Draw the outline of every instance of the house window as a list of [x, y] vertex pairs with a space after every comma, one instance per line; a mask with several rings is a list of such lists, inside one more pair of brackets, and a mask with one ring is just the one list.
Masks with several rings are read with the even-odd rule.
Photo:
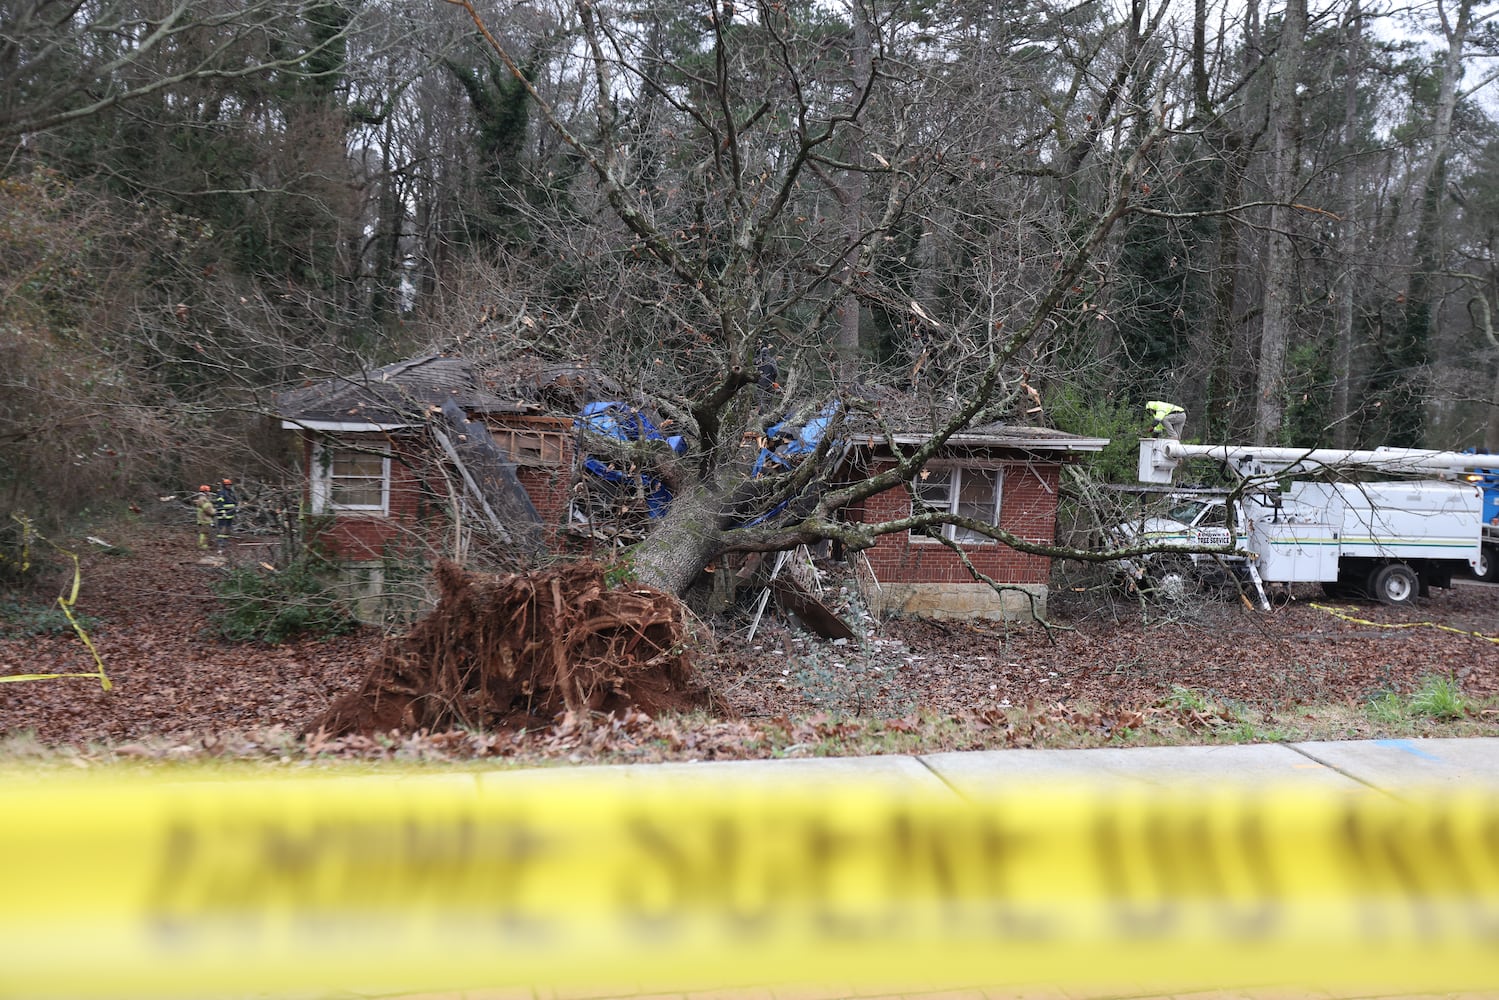
[[359, 511], [386, 514], [389, 509], [390, 477], [390, 457], [387, 453], [371, 448], [330, 445], [321, 445], [314, 453], [312, 485], [313, 510], [317, 513], [333, 511]]
[[[997, 526], [999, 522], [1002, 476], [1000, 470], [958, 467], [932, 468], [928, 467], [913, 483], [916, 500], [916, 512], [939, 511]], [[924, 529], [916, 529], [911, 532], [912, 541], [935, 541], [937, 535], [962, 544], [993, 543], [993, 539], [974, 531], [953, 525], [937, 525]]]

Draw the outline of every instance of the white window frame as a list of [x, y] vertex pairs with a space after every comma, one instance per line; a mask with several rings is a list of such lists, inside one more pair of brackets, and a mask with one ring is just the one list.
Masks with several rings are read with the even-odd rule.
[[[994, 477], [994, 498], [990, 525], [999, 527], [1003, 505], [1004, 483], [1004, 470], [1002, 466], [929, 463], [925, 468], [932, 473], [942, 473], [950, 476], [946, 513], [957, 515], [964, 472], [992, 473]], [[947, 524], [936, 526], [943, 538], [963, 545], [998, 544], [998, 540], [986, 536], [970, 533], [956, 525]], [[942, 540], [931, 536], [926, 529], [914, 529], [909, 532], [909, 540], [914, 543], [941, 544]], [[920, 491], [925, 482], [919, 479], [913, 482], [912, 513], [917, 515], [926, 506], [920, 498]], [[930, 509], [941, 510], [939, 505]]]
[[[316, 440], [312, 451], [311, 491], [312, 511], [317, 514], [346, 512], [385, 515], [389, 514], [391, 482], [391, 456], [384, 443], [330, 440]], [[354, 451], [366, 454], [377, 451], [381, 456], [381, 491], [379, 504], [340, 504], [332, 502], [332, 489], [335, 478], [332, 473], [334, 456], [340, 452]], [[358, 477], [373, 482], [372, 477]]]

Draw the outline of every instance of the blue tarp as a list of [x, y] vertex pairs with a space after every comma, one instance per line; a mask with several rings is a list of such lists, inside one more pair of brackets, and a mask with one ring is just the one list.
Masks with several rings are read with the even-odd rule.
[[[832, 402], [799, 428], [784, 420], [766, 429], [767, 443], [760, 450], [752, 466], [752, 477], [790, 470], [806, 456], [814, 452], [827, 434], [828, 427], [841, 411], [840, 403]], [[688, 445], [681, 435], [664, 435], [654, 423], [638, 409], [618, 401], [599, 401], [587, 404], [575, 420], [576, 429], [622, 441], [662, 441], [676, 454], [685, 454]], [[638, 480], [644, 491], [648, 515], [654, 519], [665, 515], [672, 499], [671, 493], [659, 479], [648, 475], [628, 473], [596, 458], [586, 456], [582, 466], [589, 473], [608, 483], [633, 484]], [[750, 527], [776, 516], [789, 506], [789, 500], [747, 522]]]
[[664, 435], [646, 415], [636, 408], [620, 402], [602, 401], [587, 403], [575, 421], [576, 428], [626, 441], [653, 440], [665, 442], [675, 454], [684, 454], [687, 449], [686, 440], [680, 435]]
[[[672, 500], [672, 494], [657, 478], [640, 474], [639, 479], [644, 489], [648, 515], [652, 518], [658, 518], [664, 516]], [[585, 470], [597, 477], [610, 483], [633, 483], [636, 478], [592, 457], [587, 457], [583, 464]]]
[[[685, 454], [687, 447], [684, 437], [677, 435], [664, 435], [654, 423], [638, 409], [618, 401], [599, 401], [586, 404], [575, 421], [575, 428], [623, 441], [662, 441], [676, 454]], [[586, 457], [583, 464], [586, 471], [609, 483], [633, 483], [638, 479], [643, 487], [649, 518], [659, 518], [665, 515], [672, 499], [671, 493], [659, 479], [648, 475], [631, 475], [595, 458]]]
[[786, 420], [766, 428], [767, 446], [761, 448], [751, 470], [752, 477], [756, 478], [766, 473], [792, 469], [799, 461], [801, 457], [813, 453], [826, 435], [829, 426], [842, 409], [836, 401], [828, 404], [814, 417], [799, 428], [792, 428]]
[[[841, 406], [837, 401], [826, 404], [817, 415], [797, 429], [784, 420], [766, 429], [767, 444], [761, 448], [751, 470], [752, 477], [790, 470], [806, 456], [813, 453], [825, 438], [829, 426], [841, 411]], [[764, 513], [745, 522], [745, 527], [752, 527], [774, 518], [788, 508], [792, 501], [788, 498]]]

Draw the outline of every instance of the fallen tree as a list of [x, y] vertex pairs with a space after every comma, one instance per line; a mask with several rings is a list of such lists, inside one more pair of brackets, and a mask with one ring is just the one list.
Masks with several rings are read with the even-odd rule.
[[[558, 94], [532, 61], [540, 48], [521, 34], [496, 33], [470, 0], [454, 0], [483, 39], [489, 72], [509, 75], [567, 157], [570, 201], [551, 196], [513, 205], [536, 230], [568, 236], [556, 252], [522, 257], [497, 247], [495, 273], [461, 297], [481, 318], [456, 341], [481, 364], [508, 371], [519, 358], [580, 359], [613, 375], [619, 393], [588, 400], [626, 403], [658, 430], [611, 445], [590, 433], [587, 454], [619, 489], [600, 492], [610, 507], [632, 488], [650, 514], [618, 538], [639, 581], [682, 595], [725, 552], [776, 552], [829, 540], [850, 554], [868, 550], [884, 535], [950, 527], [1027, 553], [1102, 560], [1130, 554], [1085, 552], [1001, 530], [997, 524], [918, 503], [913, 483], [956, 434], [1029, 413], [1032, 383], [1069, 330], [1091, 339], [1100, 320], [1096, 279], [1157, 168], [1158, 144], [1179, 124], [1166, 99], [1175, 63], [1126, 58], [1112, 75], [1135, 100], [1118, 110], [1110, 141], [1070, 164], [1075, 216], [1054, 217], [1035, 195], [1036, 139], [1024, 115], [994, 115], [1001, 97], [987, 82], [1027, 70], [1030, 42], [996, 50], [988, 74], [951, 74], [951, 61], [922, 59], [927, 31], [899, 5], [850, 5], [833, 13], [765, 3], [745, 8], [702, 3], [693, 45], [675, 49], [624, 11], [583, 3], [558, 7], [559, 31], [579, 41], [568, 49], [564, 77], [585, 81], [581, 99]], [[793, 463], [760, 469], [747, 460], [746, 444], [804, 425], [827, 413], [820, 439]], [[911, 493], [910, 515], [856, 523], [845, 512], [890, 489]], [[888, 451], [893, 461], [856, 469], [836, 459], [855, 438]], [[1134, 26], [1146, 45], [1160, 26]], [[897, 444], [910, 431], [921, 431], [922, 444]], [[448, 347], [455, 323], [435, 328]]]

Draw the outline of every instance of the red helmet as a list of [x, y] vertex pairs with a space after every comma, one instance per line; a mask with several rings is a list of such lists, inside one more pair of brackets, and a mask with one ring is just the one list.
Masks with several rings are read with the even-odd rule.
[[232, 485], [233, 481], [229, 478], [225, 478], [222, 480], [222, 484], [227, 486]]
[[208, 493], [206, 492], [211, 492], [211, 488], [207, 485], [201, 485], [199, 488], [199, 492]]

